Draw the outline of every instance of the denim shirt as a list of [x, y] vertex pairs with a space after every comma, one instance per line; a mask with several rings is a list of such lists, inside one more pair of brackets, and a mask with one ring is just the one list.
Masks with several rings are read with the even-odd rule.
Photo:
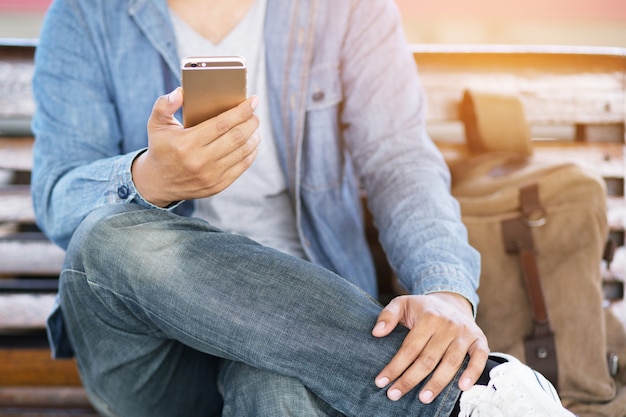
[[[266, 56], [270, 110], [280, 163], [295, 208], [298, 232], [308, 259], [338, 273], [371, 295], [376, 296], [376, 277], [364, 232], [361, 198], [364, 191], [385, 251], [400, 282], [415, 295], [447, 290], [463, 295], [476, 307], [480, 261], [478, 253], [469, 246], [457, 203], [449, 193], [449, 174], [445, 162], [425, 131], [426, 105], [413, 58], [406, 43], [397, 9], [390, 0], [268, 0], [265, 28]], [[35, 135], [32, 193], [38, 224], [50, 239], [65, 249], [81, 220], [95, 208], [108, 204], [135, 203], [151, 207], [136, 190], [131, 174], [131, 162], [147, 145], [146, 123], [156, 98], [179, 86], [180, 68], [166, 0], [56, 0], [45, 18], [37, 53], [33, 87], [37, 106], [33, 124]], [[54, 340], [60, 340], [60, 311], [49, 324]], [[193, 202], [188, 201], [168, 209], [189, 216]]]

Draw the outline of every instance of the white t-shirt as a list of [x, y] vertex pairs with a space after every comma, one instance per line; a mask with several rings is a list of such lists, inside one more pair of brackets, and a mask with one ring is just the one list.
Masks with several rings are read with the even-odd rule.
[[248, 95], [259, 95], [260, 102], [255, 112], [261, 122], [258, 129], [261, 139], [256, 160], [246, 172], [225, 190], [208, 198], [196, 200], [194, 215], [204, 219], [213, 225], [227, 231], [245, 235], [262, 244], [305, 259], [304, 252], [297, 232], [295, 214], [287, 190], [287, 186], [281, 170], [275, 145], [269, 113], [264, 46], [264, 26], [266, 6], [266, 0], [257, 0], [241, 22], [222, 40], [218, 44], [214, 44], [196, 32], [174, 13], [170, 11], [176, 37], [179, 56], [181, 60], [187, 56], [206, 56], [237, 55], [245, 57], [248, 69], [247, 80]]

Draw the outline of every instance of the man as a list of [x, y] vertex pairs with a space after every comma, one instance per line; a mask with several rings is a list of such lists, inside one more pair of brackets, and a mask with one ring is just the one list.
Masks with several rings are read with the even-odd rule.
[[[206, 0], [58, 0], [50, 7], [37, 53], [34, 89], [38, 107], [33, 125], [36, 136], [32, 194], [39, 223], [50, 238], [68, 251], [60, 283], [59, 306], [49, 320], [50, 334], [58, 356], [75, 353], [86, 390], [98, 411], [110, 416], [235, 415], [447, 416], [458, 413], [459, 391], [469, 391], [485, 370], [527, 369], [510, 358], [485, 366], [489, 352], [485, 337], [474, 321], [479, 270], [479, 255], [468, 245], [457, 207], [448, 190], [449, 175], [441, 156], [425, 133], [424, 101], [394, 4], [385, 0], [350, 1]], [[247, 60], [250, 98], [235, 108], [186, 130], [179, 123], [184, 94], [179, 87], [181, 57], [189, 55], [242, 55]], [[377, 302], [374, 272], [364, 235], [360, 199], [363, 186], [391, 264], [411, 295], [396, 299], [383, 309]], [[464, 412], [469, 414], [488, 393], [468, 396]], [[561, 410], [558, 398], [548, 406]]]

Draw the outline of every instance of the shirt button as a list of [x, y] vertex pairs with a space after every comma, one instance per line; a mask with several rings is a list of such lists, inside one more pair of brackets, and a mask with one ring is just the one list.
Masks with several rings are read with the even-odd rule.
[[117, 190], [118, 197], [121, 199], [126, 199], [129, 195], [129, 190], [127, 186], [123, 185], [121, 186], [119, 186]]
[[314, 92], [312, 96], [313, 101], [317, 102], [321, 101], [325, 98], [325, 94], [323, 91], [319, 90], [318, 90]]

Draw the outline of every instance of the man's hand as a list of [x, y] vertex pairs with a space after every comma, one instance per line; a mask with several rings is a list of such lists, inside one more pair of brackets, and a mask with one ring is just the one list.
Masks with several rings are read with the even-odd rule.
[[458, 386], [464, 391], [472, 387], [478, 379], [485, 367], [489, 352], [488, 344], [485, 336], [474, 320], [470, 303], [463, 297], [457, 294], [440, 292], [427, 295], [412, 295], [397, 297], [388, 304], [380, 314], [372, 333], [376, 337], [386, 337], [398, 324], [402, 324], [410, 330], [398, 352], [376, 378], [375, 382], [378, 387], [383, 388], [392, 383], [387, 392], [388, 397], [393, 400], [399, 399], [422, 381], [434, 370], [432, 377], [419, 393], [419, 399], [424, 403], [430, 403], [454, 377], [469, 353], [470, 359], [468, 366], [461, 376]]
[[259, 99], [254, 95], [240, 105], [216, 117], [185, 130], [174, 115], [183, 104], [182, 90], [178, 88], [169, 94], [158, 98], [154, 106], [147, 125], [149, 139], [148, 150], [135, 159], [132, 168], [133, 180], [137, 189], [146, 200], [160, 207], [165, 207], [176, 201], [206, 197], [216, 194], [226, 188], [248, 169], [255, 159], [260, 138], [255, 132], [259, 124], [258, 118], [253, 114]]

